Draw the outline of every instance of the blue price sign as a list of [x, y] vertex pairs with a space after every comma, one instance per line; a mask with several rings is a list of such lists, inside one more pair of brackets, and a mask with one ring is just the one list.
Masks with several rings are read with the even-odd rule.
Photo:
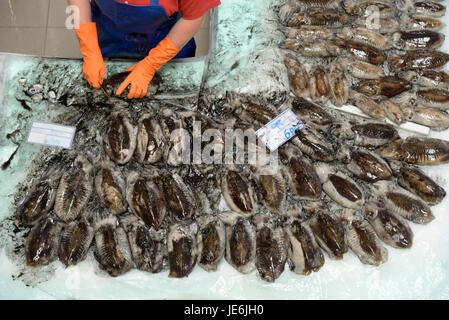
[[293, 137], [294, 137], [297, 130], [301, 130], [304, 126], [303, 122], [297, 118], [297, 116], [290, 110], [292, 109], [288, 109], [282, 113], [263, 127], [256, 132], [257, 137], [262, 140], [268, 148], [272, 151], [276, 150], [280, 146]]

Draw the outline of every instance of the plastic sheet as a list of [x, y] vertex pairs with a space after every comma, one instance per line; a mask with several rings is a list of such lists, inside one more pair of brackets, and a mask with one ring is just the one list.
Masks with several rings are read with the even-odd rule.
[[200, 96], [200, 103], [205, 102], [205, 109], [212, 102], [224, 97], [226, 91], [235, 91], [245, 94], [261, 95], [267, 98], [275, 99], [280, 95], [289, 91], [288, 79], [280, 50], [277, 47], [282, 34], [277, 27], [277, 17], [274, 8], [280, 2], [273, 0], [261, 0], [256, 3], [249, 1], [227, 0], [218, 8], [215, 55], [211, 59]]

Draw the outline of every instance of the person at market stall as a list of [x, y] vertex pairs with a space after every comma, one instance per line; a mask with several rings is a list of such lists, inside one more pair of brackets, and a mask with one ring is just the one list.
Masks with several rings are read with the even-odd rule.
[[68, 4], [77, 6], [79, 10], [79, 26], [74, 28], [80, 44], [80, 50], [84, 57], [83, 74], [88, 83], [95, 88], [100, 88], [105, 76], [105, 68], [103, 57], [141, 59], [137, 64], [127, 69], [130, 73], [117, 90], [116, 95], [120, 95], [130, 85], [128, 98], [143, 98], [147, 92], [148, 86], [157, 70], [171, 59], [191, 57], [195, 55], [196, 46], [193, 38], [203, 24], [207, 12], [221, 4], [220, 0], [68, 0]]

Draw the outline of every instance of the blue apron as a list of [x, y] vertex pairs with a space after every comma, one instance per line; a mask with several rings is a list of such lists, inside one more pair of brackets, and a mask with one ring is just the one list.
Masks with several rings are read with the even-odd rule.
[[[147, 56], [149, 51], [157, 45], [168, 33], [181, 16], [179, 12], [168, 17], [164, 7], [160, 6], [158, 0], [151, 0], [149, 6], [137, 6], [119, 2], [112, 0], [91, 0], [92, 15], [92, 19], [97, 25], [98, 38], [101, 51], [104, 57], [141, 59]], [[193, 37], [182, 49], [175, 58], [180, 58], [191, 57], [195, 55], [196, 47]]]

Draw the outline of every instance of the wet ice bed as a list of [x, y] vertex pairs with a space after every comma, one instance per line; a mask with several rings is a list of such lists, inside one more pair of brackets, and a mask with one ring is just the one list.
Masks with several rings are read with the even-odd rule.
[[[0, 248], [0, 298], [51, 299], [235, 299], [439, 299], [449, 299], [449, 215], [449, 196], [443, 202], [431, 208], [437, 218], [426, 226], [411, 224], [414, 234], [414, 243], [411, 249], [401, 250], [388, 247], [389, 261], [379, 267], [363, 265], [351, 251], [345, 254], [342, 261], [334, 261], [327, 258], [319, 272], [306, 276], [300, 276], [286, 269], [277, 281], [271, 284], [260, 280], [255, 273], [244, 275], [237, 272], [223, 258], [216, 272], [208, 273], [197, 266], [187, 279], [169, 279], [167, 270], [155, 275], [134, 269], [118, 278], [112, 278], [99, 270], [98, 265], [90, 252], [86, 260], [73, 267], [66, 268], [58, 260], [48, 266], [23, 274], [15, 262], [9, 259], [4, 248]], [[0, 220], [12, 214], [12, 195], [15, 185], [23, 179], [29, 162], [42, 147], [25, 144], [13, 160], [12, 170], [0, 171]], [[2, 89], [0, 80], [0, 89], [5, 97], [0, 120], [0, 164], [4, 162], [15, 149], [15, 145], [5, 140], [4, 134], [17, 125], [26, 129], [32, 119], [44, 120], [48, 115], [45, 106], [34, 109], [32, 115], [19, 123], [11, 123], [8, 119], [21, 112], [21, 106], [13, 99], [10, 82]], [[449, 191], [449, 164], [421, 168], [440, 184]], [[224, 0], [225, 3], [244, 15], [251, 16], [249, 6], [253, 6], [253, 1]], [[230, 79], [229, 86], [241, 85], [245, 90], [250, 91], [248, 78], [232, 70], [227, 75]], [[240, 41], [235, 34], [243, 25], [229, 25], [227, 54], [232, 56], [231, 43]], [[223, 85], [225, 79], [216, 76], [209, 79], [207, 87], [212, 89]], [[449, 131], [440, 133], [431, 132], [430, 136], [449, 140]], [[263, 43], [254, 39], [247, 44], [263, 51]], [[6, 75], [11, 80], [20, 69], [11, 68]], [[256, 10], [261, 13], [263, 6], [274, 1], [262, 0]], [[283, 88], [286, 79], [280, 79], [273, 91]], [[276, 55], [266, 51], [262, 59], [275, 59]], [[251, 62], [252, 57], [245, 56], [242, 52], [241, 61]], [[228, 64], [228, 57], [220, 56], [222, 64]], [[449, 44], [446, 40], [443, 50], [449, 52]], [[26, 67], [26, 62], [21, 61], [21, 68]], [[228, 12], [220, 17], [226, 19]], [[400, 132], [401, 136], [406, 136], [406, 132]], [[4, 236], [0, 234], [0, 243]], [[445, 21], [449, 24], [447, 15]]]

